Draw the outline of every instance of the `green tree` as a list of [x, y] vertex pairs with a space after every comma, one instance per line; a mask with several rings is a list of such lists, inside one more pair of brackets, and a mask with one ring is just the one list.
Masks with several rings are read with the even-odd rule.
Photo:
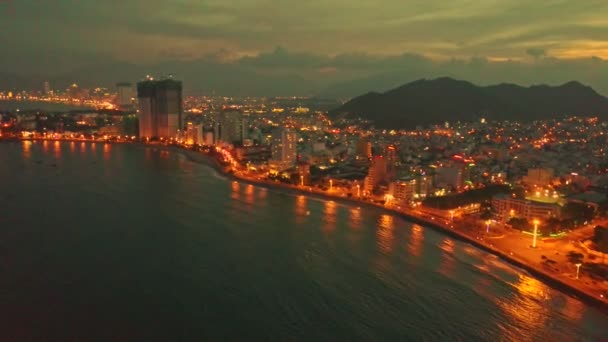
[[582, 253], [574, 252], [575, 251], [571, 251], [567, 253], [567, 257], [570, 262], [575, 264], [582, 263], [584, 256]]
[[562, 209], [562, 216], [566, 218], [573, 219], [576, 225], [580, 225], [586, 221], [591, 221], [593, 218], [595, 213], [594, 208], [590, 205], [584, 203], [574, 202], [568, 202]]
[[553, 233], [553, 230], [551, 226], [547, 224], [544, 224], [539, 226], [539, 231], [540, 235], [544, 236], [548, 236]]
[[562, 222], [558, 219], [554, 217], [550, 217], [540, 228], [540, 229], [543, 235], [547, 235], [554, 234], [558, 233], [562, 231]]
[[435, 197], [428, 197], [423, 202], [423, 206], [439, 209], [444, 209], [444, 210], [456, 208], [460, 206], [465, 206], [474, 203], [481, 203], [485, 201], [490, 201], [494, 195], [502, 193], [510, 193], [510, 187], [505, 185], [492, 185], [484, 188], [466, 191], [462, 193], [445, 196]]
[[596, 226], [594, 230], [594, 235], [592, 239], [595, 244], [596, 244], [597, 248], [602, 254], [602, 264], [603, 264], [605, 260], [605, 256], [608, 252], [608, 228], [607, 228], [600, 226]]
[[525, 218], [517, 218], [516, 217], [509, 219], [510, 220], [506, 223], [510, 225], [515, 229], [522, 230], [525, 230], [529, 228], [530, 226], [528, 222]]
[[483, 220], [488, 220], [493, 218], [493, 214], [491, 210], [492, 209], [487, 209], [489, 210], [485, 210], [481, 213], [480, 218]]

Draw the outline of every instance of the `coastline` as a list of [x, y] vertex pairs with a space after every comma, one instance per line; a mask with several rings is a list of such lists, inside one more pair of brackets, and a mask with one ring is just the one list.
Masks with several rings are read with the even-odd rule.
[[551, 287], [595, 307], [608, 315], [608, 300], [597, 297], [581, 288], [577, 287], [542, 269], [533, 265], [521, 258], [497, 248], [490, 244], [436, 221], [412, 213], [408, 213], [381, 205], [346, 197], [338, 196], [318, 191], [307, 191], [291, 185], [268, 181], [261, 181], [243, 177], [224, 171], [215, 158], [206, 154], [176, 147], [169, 147], [173, 151], [182, 153], [190, 160], [208, 165], [229, 179], [235, 181], [289, 193], [303, 195], [323, 200], [329, 200], [362, 207], [380, 209], [400, 217], [410, 222], [428, 227], [451, 237], [470, 244], [477, 248], [494, 255], [508, 263], [524, 270], [532, 276], [544, 282]]
[[353, 198], [339, 196], [318, 190], [308, 191], [292, 185], [243, 177], [233, 173], [226, 172], [216, 158], [205, 153], [176, 146], [156, 145], [134, 142], [113, 142], [70, 139], [0, 139], [0, 141], [14, 142], [23, 140], [38, 141], [50, 140], [51, 141], [103, 143], [116, 144], [129, 144], [141, 147], [153, 148], [182, 154], [191, 161], [203, 164], [212, 168], [217, 172], [230, 180], [292, 194], [299, 194], [318, 199], [334, 201], [349, 205], [380, 209], [400, 217], [410, 222], [428, 227], [463, 242], [468, 243], [509, 263], [524, 270], [532, 276], [542, 281], [551, 287], [595, 307], [604, 313], [608, 315], [608, 298], [596, 296], [586, 289], [572, 284], [556, 275], [549, 272], [507, 251], [495, 247], [491, 244], [442, 223], [416, 214], [412, 212], [406, 212], [382, 205]]

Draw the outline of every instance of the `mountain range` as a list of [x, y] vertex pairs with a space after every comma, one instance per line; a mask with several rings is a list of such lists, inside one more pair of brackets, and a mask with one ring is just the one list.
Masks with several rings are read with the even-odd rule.
[[372, 121], [377, 128], [412, 128], [420, 125], [437, 124], [446, 121], [471, 121], [480, 119], [529, 121], [556, 118], [572, 115], [585, 116], [598, 116], [608, 120], [608, 99], [589, 87], [575, 81], [556, 86], [538, 85], [526, 87], [506, 83], [489, 86], [478, 86], [471, 83], [446, 77], [431, 80], [421, 79], [398, 87], [383, 93], [371, 92], [354, 98], [329, 113], [334, 117], [360, 117]]

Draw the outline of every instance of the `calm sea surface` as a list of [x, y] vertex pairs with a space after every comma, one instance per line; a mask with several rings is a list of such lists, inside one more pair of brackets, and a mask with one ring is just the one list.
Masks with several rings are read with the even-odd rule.
[[16, 142], [0, 144], [0, 341], [192, 341], [196, 340], [381, 341], [425, 340], [432, 341], [600, 341], [608, 338], [608, 317], [581, 302], [552, 289], [523, 272], [471, 246], [376, 209], [361, 208], [274, 191], [229, 181], [204, 165], [191, 162], [181, 155], [139, 146], [48, 142]]

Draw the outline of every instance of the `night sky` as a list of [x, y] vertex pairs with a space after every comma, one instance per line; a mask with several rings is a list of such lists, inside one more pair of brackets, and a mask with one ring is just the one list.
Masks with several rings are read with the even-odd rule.
[[606, 94], [608, 89], [608, 1], [602, 0], [454, 0], [448, 1], [406, 0], [310, 0], [302, 1], [280, 0], [102, 0], [0, 0], [1, 72], [57, 74], [99, 63], [128, 63], [138, 65], [154, 65], [195, 61], [200, 64], [249, 69], [257, 72], [296, 74], [323, 84], [354, 79], [414, 68], [432, 76], [447, 74], [481, 83], [508, 81], [523, 83], [557, 83], [575, 79], [589, 84]]

